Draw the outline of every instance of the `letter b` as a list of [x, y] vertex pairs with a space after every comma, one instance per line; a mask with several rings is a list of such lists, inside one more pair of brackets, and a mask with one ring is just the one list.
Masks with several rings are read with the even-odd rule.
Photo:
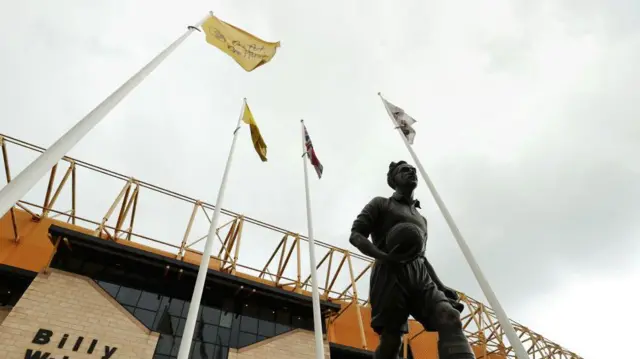
[[50, 342], [52, 334], [54, 333], [50, 330], [44, 329], [39, 329], [32, 341], [33, 344], [37, 344], [42, 345], [47, 344]]

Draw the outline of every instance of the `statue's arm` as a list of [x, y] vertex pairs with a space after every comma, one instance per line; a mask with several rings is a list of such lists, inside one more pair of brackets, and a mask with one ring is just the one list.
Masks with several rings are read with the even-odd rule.
[[382, 201], [385, 199], [381, 197], [376, 197], [367, 204], [356, 218], [352, 226], [351, 233], [349, 240], [351, 244], [357, 248], [363, 254], [378, 260], [383, 260], [387, 259], [387, 254], [376, 247], [368, 238], [371, 233], [372, 232], [376, 222], [379, 218], [381, 211]]
[[[437, 275], [433, 267], [427, 259], [426, 261], [427, 271], [429, 275], [435, 284], [437, 288], [443, 292], [447, 298], [457, 301], [459, 300], [459, 296], [455, 290], [444, 285]], [[455, 308], [462, 312], [463, 308], [462, 304], [454, 304]]]
[[426, 261], [427, 271], [429, 275], [438, 288], [441, 289], [446, 288], [440, 279], [437, 275], [433, 267], [429, 261], [428, 262], [428, 258]]
[[387, 254], [379, 249], [369, 240], [361, 234], [357, 232], [352, 232], [350, 238], [350, 243], [356, 247], [359, 251], [365, 255], [373, 258], [377, 260], [386, 260], [388, 256]]

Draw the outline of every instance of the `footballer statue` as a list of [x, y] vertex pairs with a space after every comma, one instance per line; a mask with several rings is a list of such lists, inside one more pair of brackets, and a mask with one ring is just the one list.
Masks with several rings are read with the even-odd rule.
[[410, 314], [428, 331], [437, 331], [439, 336], [438, 349], [440, 359], [475, 359], [474, 354], [463, 332], [460, 314], [463, 308], [455, 291], [443, 285], [425, 256], [425, 251], [427, 236], [427, 220], [417, 211], [421, 204], [412, 196], [417, 184], [416, 169], [404, 161], [390, 163], [387, 178], [387, 184], [396, 191], [390, 198], [374, 197], [364, 208], [354, 222], [351, 230], [350, 243], [359, 249], [362, 253], [375, 259], [370, 278], [371, 327], [380, 336], [380, 342], [375, 352], [375, 359], [397, 359], [401, 352], [402, 336], [408, 332], [408, 319]]

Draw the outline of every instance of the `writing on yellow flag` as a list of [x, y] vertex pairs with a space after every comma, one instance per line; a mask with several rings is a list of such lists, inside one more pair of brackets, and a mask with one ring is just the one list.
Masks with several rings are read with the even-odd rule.
[[215, 16], [211, 15], [212, 16], [203, 23], [202, 28], [206, 36], [206, 41], [210, 44], [218, 48], [234, 59], [242, 68], [249, 72], [268, 62], [275, 56], [277, 48], [280, 46], [280, 42], [271, 43], [260, 39], [242, 30], [222, 21]]
[[253, 144], [254, 148], [262, 161], [265, 162], [267, 161], [267, 147], [261, 135], [260, 131], [250, 110], [248, 106], [245, 101], [245, 108], [244, 106], [242, 121], [250, 126], [251, 137]]

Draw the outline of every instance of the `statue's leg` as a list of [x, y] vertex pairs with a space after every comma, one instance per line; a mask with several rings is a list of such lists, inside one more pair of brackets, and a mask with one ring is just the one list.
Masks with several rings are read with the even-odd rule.
[[475, 357], [466, 337], [463, 332], [461, 320], [460, 316], [460, 312], [453, 307], [449, 301], [441, 301], [436, 304], [434, 312], [435, 314], [435, 322], [439, 336], [438, 345], [439, 359], [474, 359]]
[[379, 335], [380, 341], [378, 347], [375, 351], [374, 359], [397, 359], [400, 352], [403, 334], [408, 332], [408, 324], [409, 310], [407, 293], [398, 284], [394, 270], [383, 265], [376, 264], [372, 270], [370, 286], [371, 322], [371, 326], [375, 332]]
[[402, 341], [402, 332], [395, 330], [383, 330], [379, 337], [380, 341], [378, 346], [374, 353], [374, 359], [397, 359], [399, 355], [401, 349]]
[[475, 359], [475, 356], [463, 332], [460, 314], [452, 305], [442, 291], [439, 290], [429, 276], [425, 264], [417, 260], [411, 267], [411, 273], [407, 278], [411, 281], [412, 291], [410, 307], [411, 309], [410, 313], [414, 318], [420, 322], [427, 331], [437, 331], [439, 334], [438, 347], [440, 359]]

